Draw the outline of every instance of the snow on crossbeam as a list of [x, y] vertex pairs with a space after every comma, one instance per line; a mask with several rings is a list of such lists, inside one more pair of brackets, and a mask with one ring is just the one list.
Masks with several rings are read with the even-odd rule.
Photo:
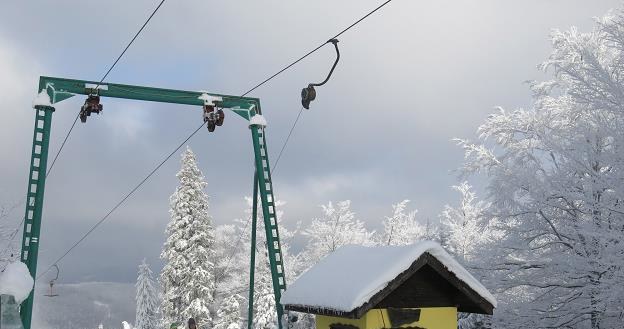
[[[347, 246], [340, 248], [322, 260], [296, 280], [284, 293], [280, 301], [287, 309], [311, 313], [358, 318], [382, 300], [395, 292], [400, 293], [402, 288], [406, 291], [421, 283], [417, 280], [409, 280], [418, 272], [437, 273], [436, 277], [446, 285], [450, 286], [461, 300], [458, 310], [479, 313], [491, 313], [496, 304], [496, 300], [487, 289], [435, 242], [425, 241], [405, 246], [385, 246], [379, 247]], [[427, 305], [412, 305], [409, 307], [427, 307]]]

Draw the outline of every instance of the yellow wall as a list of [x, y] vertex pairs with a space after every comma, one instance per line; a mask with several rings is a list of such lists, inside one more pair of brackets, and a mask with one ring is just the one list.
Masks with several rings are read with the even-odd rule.
[[[392, 328], [390, 323], [388, 314], [385, 309], [372, 309], [359, 319], [351, 319], [316, 315], [316, 329], [329, 329], [331, 324], [337, 323], [353, 325], [361, 329], [375, 329]], [[457, 329], [457, 309], [454, 307], [443, 307], [439, 308], [421, 308], [420, 320], [413, 323], [403, 325], [400, 327], [412, 327], [417, 326], [426, 329]]]

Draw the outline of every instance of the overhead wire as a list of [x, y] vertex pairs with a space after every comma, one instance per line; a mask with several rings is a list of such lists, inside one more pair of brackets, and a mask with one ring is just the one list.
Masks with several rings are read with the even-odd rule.
[[[161, 0], [157, 6], [152, 12], [147, 19], [133, 37], [109, 68], [96, 85], [94, 89], [97, 91], [102, 83], [118, 63], [123, 56], [145, 28], [164, 3], [167, 0]], [[66, 143], [76, 124], [79, 117], [79, 112], [75, 118], [73, 123], [70, 128], [66, 134], [64, 139], [62, 143], [53, 160], [53, 161], [46, 174], [46, 178], [48, 176], [55, 164]]]
[[304, 107], [302, 106], [290, 130], [279, 152], [272, 170], [273, 175], [276, 173], [278, 164], [287, 145], [301, 115], [304, 109]]
[[[331, 41], [326, 41], [321, 44], [307, 53], [269, 77], [256, 85], [243, 94], [242, 96], [245, 96], [258, 88], [282, 73], [301, 61], [310, 55], [314, 53], [330, 42]], [[341, 31], [337, 34], [329, 39], [327, 40], [336, 39], [349, 30], [374, 13], [392, 1], [393, 0], [387, 0], [364, 16], [359, 19], [349, 26]]]
[[[240, 96], [245, 96], [274, 78], [307, 57], [321, 48], [329, 42], [329, 41], [318, 46], [301, 57], [261, 82], [256, 85]], [[281, 148], [279, 152], [272, 170], [272, 175], [275, 175], [277, 167], [285, 149], [296, 126], [304, 109], [302, 106]], [[383, 7], [393, 0], [388, 0], [383, 3], [341, 31], [329, 40], [336, 39], [340, 36]], [[236, 245], [238, 245], [242, 239], [251, 220], [251, 218], [249, 218], [244, 229], [238, 237]], [[225, 273], [229, 266], [231, 258], [235, 255], [236, 249], [233, 249], [228, 258], [226, 266], [222, 273]]]
[[[203, 123], [171, 152], [138, 184], [128, 193], [103, 217], [93, 226], [75, 243], [60, 257], [50, 266], [35, 279], [39, 280], [45, 274], [55, 265], [63, 259], [84, 240], [117, 209], [153, 175], [159, 169], [189, 140], [203, 127]], [[285, 71], [324, 46], [328, 42], [325, 42], [292, 63], [288, 65], [242, 94], [240, 97], [243, 97], [247, 95]], [[331, 39], [337, 38], [380, 9], [393, 0], [387, 0], [364, 16], [346, 28], [341, 31]], [[283, 145], [276, 162], [276, 166], [280, 158], [300, 117], [302, 111], [301, 109]], [[152, 14], [148, 20], [152, 17], [165, 0], [163, 0]], [[230, 259], [234, 253], [228, 257], [227, 263], [229, 267]], [[238, 241], [243, 238], [241, 234]], [[145, 23], [141, 30], [145, 27]], [[131, 42], [137, 37], [135, 36]], [[111, 71], [109, 70], [105, 76]], [[118, 59], [113, 66], [118, 62]], [[126, 47], [125, 52], [128, 47]]]
[[[123, 50], [108, 69], [93, 89], [97, 91], [100, 86], [124, 55], [148, 24], [162, 6], [166, 0], [161, 0], [143, 24]], [[78, 113], [75, 118], [70, 128], [66, 134], [63, 141], [52, 162], [46, 173], [46, 178], [47, 178], [54, 166], [67, 141], [71, 134], [76, 124], [80, 114]], [[24, 218], [23, 218], [17, 230], [21, 227], [25, 220]]]
[[204, 126], [204, 122], [187, 137], [172, 151], [146, 176], [133, 188], [119, 201], [94, 225], [60, 257], [54, 261], [50, 267], [49, 267], [37, 277], [37, 281], [55, 265], [63, 259], [84, 240], [115, 211], [133, 194], [146, 182], [180, 149]]

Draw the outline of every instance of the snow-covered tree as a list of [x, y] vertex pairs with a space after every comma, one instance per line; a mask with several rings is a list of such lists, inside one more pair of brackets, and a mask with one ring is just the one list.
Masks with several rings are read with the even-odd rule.
[[[483, 281], [484, 277], [488, 274], [483, 268], [483, 264], [488, 262], [488, 258], [483, 256], [491, 249], [489, 244], [495, 241], [498, 233], [491, 227], [496, 219], [487, 217], [485, 213], [489, 205], [482, 201], [478, 201], [475, 193], [467, 182], [452, 187], [461, 194], [459, 205], [455, 207], [446, 205], [440, 216], [441, 229], [444, 234], [443, 245], [447, 251], [454, 255], [456, 260], [471, 271], [472, 275]], [[490, 317], [477, 314], [465, 313], [460, 313], [458, 320], [458, 329], [468, 329], [489, 328]]]
[[485, 202], [476, 200], [476, 195], [472, 188], [466, 181], [457, 186], [452, 187], [461, 194], [461, 199], [458, 207], [453, 207], [447, 204], [439, 218], [445, 234], [444, 247], [450, 252], [465, 266], [477, 255], [481, 247], [491, 241], [495, 234], [489, 224], [493, 219], [489, 218], [489, 221], [484, 218], [484, 212], [488, 206]]
[[144, 258], [143, 261], [139, 268], [136, 286], [136, 318], [135, 316], [136, 329], [151, 329], [159, 327], [158, 310], [158, 302], [156, 289], [154, 283], [152, 271]]
[[0, 269], [4, 269], [9, 262], [16, 261], [19, 257], [19, 250], [20, 244], [19, 244], [21, 236], [17, 236], [20, 228], [17, 222], [13, 223], [9, 221], [9, 216], [20, 204], [16, 204], [12, 206], [6, 206], [0, 205], [0, 249]]
[[488, 178], [488, 199], [492, 204], [488, 212], [499, 219], [498, 229], [502, 232], [499, 247], [490, 250], [490, 271], [499, 292], [499, 308], [493, 319], [494, 325], [507, 328], [621, 328], [624, 311], [624, 246], [622, 239], [624, 228], [624, 84], [624, 16], [618, 12], [599, 19], [590, 33], [580, 33], [574, 28], [567, 32], [555, 31], [552, 35], [553, 52], [541, 67], [554, 75], [551, 81], [531, 84], [534, 95], [533, 108], [510, 111], [501, 110], [490, 116], [479, 128], [481, 143], [461, 142], [466, 154], [465, 172], [483, 172]]
[[185, 323], [188, 318], [194, 317], [200, 329], [212, 326], [215, 284], [212, 259], [214, 261], [214, 229], [212, 225], [212, 220], [208, 213], [209, 204], [208, 197], [204, 191], [206, 184], [202, 173], [197, 166], [195, 155], [188, 147], [182, 155], [181, 169], [177, 174], [179, 185], [170, 199], [170, 210], [171, 220], [167, 227], [166, 233], [168, 237], [160, 257], [166, 261], [160, 277], [164, 293], [161, 307], [164, 320], [166, 325], [177, 321]]
[[309, 227], [302, 232], [306, 236], [310, 239], [305, 251], [305, 260], [311, 265], [319, 261], [320, 259], [344, 245], [351, 244], [368, 245], [372, 244], [371, 238], [373, 233], [366, 230], [364, 223], [359, 220], [355, 219], [355, 214], [351, 209], [351, 202], [348, 200], [339, 202], [335, 206], [331, 201], [326, 205], [322, 205], [323, 217], [313, 219]]
[[400, 202], [392, 205], [393, 211], [392, 216], [385, 218], [383, 222], [384, 230], [380, 238], [379, 244], [384, 245], [407, 245], [413, 243], [418, 240], [424, 239], [428, 233], [426, 227], [417, 221], [416, 216], [417, 210], [406, 212], [406, 210], [409, 200], [404, 200]]
[[217, 319], [215, 323], [214, 329], [241, 329], [241, 321], [240, 306], [239, 301], [243, 298], [238, 295], [234, 295], [226, 298], [222, 301], [221, 306], [217, 312]]

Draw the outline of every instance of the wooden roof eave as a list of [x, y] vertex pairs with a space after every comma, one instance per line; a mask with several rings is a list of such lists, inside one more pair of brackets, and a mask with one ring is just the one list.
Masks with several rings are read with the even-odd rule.
[[[350, 311], [343, 311], [315, 306], [297, 305], [285, 305], [286, 310], [296, 311], [306, 313], [355, 319], [359, 319], [371, 309], [372, 309], [388, 296], [415, 273], [425, 265], [429, 265], [441, 276], [478, 306], [479, 312], [474, 312], [472, 313], [493, 314], [493, 305], [477, 293], [469, 286], [464, 282], [460, 280], [442, 264], [442, 263], [429, 253], [423, 253], [408, 269], [398, 275], [396, 278], [389, 282], [387, 286], [373, 296], [367, 302], [356, 308]], [[461, 311], [465, 308], [459, 307], [458, 310]]]

